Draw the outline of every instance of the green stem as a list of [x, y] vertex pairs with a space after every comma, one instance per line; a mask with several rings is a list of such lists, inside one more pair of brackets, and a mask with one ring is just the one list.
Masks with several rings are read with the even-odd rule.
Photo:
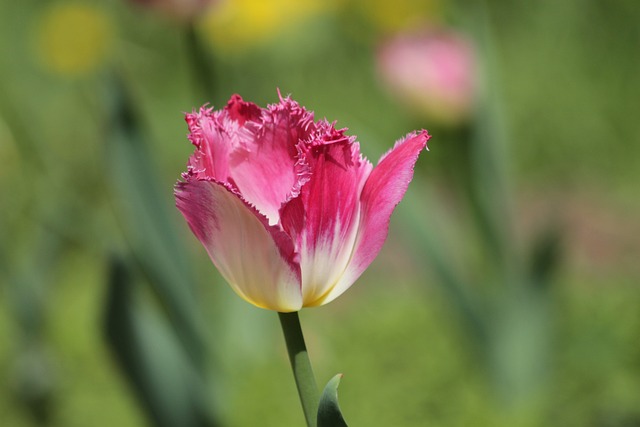
[[315, 427], [319, 400], [319, 395], [306, 347], [297, 311], [292, 313], [278, 313], [285, 339], [288, 353], [306, 421], [308, 427]]
[[190, 23], [186, 30], [187, 53], [190, 64], [190, 70], [197, 102], [201, 103], [214, 101], [215, 90], [214, 86], [215, 76], [215, 71], [210, 53], [202, 43], [198, 36], [196, 28], [194, 23]]

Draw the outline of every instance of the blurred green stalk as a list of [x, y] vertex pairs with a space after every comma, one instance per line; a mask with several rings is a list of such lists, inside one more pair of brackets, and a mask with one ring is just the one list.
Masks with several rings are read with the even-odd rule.
[[195, 92], [195, 98], [198, 103], [205, 103], [213, 101], [215, 93], [214, 82], [215, 72], [209, 51], [202, 43], [198, 35], [195, 24], [192, 23], [186, 27], [186, 47], [192, 80], [193, 88]]
[[318, 408], [319, 397], [318, 390], [306, 347], [299, 319], [298, 311], [291, 313], [278, 313], [285, 339], [288, 353], [306, 421], [308, 427], [315, 427]]

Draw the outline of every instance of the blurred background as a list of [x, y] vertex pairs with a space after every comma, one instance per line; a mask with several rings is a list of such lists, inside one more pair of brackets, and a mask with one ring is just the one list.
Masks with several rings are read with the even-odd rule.
[[640, 199], [637, 192], [640, 181], [640, 10], [634, 0], [501, 1], [427, 0], [217, 0], [27, 0], [0, 2], [0, 426], [301, 426], [303, 419], [276, 314], [255, 308], [238, 298], [224, 282], [174, 206], [173, 189], [192, 151], [182, 114], [207, 103], [220, 109], [234, 92], [262, 106], [278, 101], [276, 88], [357, 136], [364, 154], [374, 161], [410, 130], [425, 128], [434, 136], [417, 164], [415, 177], [393, 217], [389, 238], [378, 259], [347, 293], [326, 307], [304, 310], [301, 316], [318, 382], [324, 385], [336, 372], [344, 372], [339, 396], [345, 418], [352, 426], [640, 426]]

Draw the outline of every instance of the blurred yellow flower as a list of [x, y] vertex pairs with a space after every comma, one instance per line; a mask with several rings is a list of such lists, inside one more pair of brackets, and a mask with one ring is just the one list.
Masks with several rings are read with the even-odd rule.
[[57, 3], [48, 8], [37, 23], [34, 32], [35, 47], [38, 58], [45, 68], [56, 73], [69, 76], [78, 76], [92, 71], [106, 59], [113, 40], [113, 32], [109, 18], [100, 8], [86, 4], [74, 3]]
[[352, 0], [359, 12], [377, 28], [383, 32], [387, 32], [418, 27], [426, 22], [437, 21], [441, 12], [440, 0]]
[[218, 0], [129, 0], [129, 2], [138, 5], [151, 9], [155, 9], [167, 17], [179, 22], [188, 23], [202, 14]]
[[299, 26], [310, 19], [326, 12], [334, 7], [334, 1], [312, 0], [225, 0], [214, 6], [203, 20], [204, 32], [211, 40], [217, 49], [224, 51], [242, 50], [272, 39], [295, 26]]

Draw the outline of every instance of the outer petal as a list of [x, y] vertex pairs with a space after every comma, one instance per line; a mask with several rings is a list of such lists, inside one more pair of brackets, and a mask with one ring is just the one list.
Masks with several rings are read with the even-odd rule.
[[359, 196], [365, 181], [371, 170], [371, 164], [360, 156], [358, 145], [354, 143], [340, 131], [336, 131], [330, 124], [324, 123], [329, 130], [323, 137], [330, 140], [321, 140], [305, 148], [306, 152], [302, 153], [311, 170], [310, 180], [302, 187], [300, 196], [290, 201], [281, 211], [282, 226], [293, 238], [300, 253], [300, 262], [302, 278], [303, 306], [315, 306], [329, 293], [339, 280], [348, 264], [356, 237], [360, 213]]
[[177, 184], [175, 191], [176, 203], [194, 233], [204, 246], [213, 262], [230, 285], [242, 298], [259, 307], [284, 312], [298, 311], [302, 306], [302, 300], [299, 264], [295, 260], [296, 256], [291, 239], [281, 229], [269, 225], [266, 217], [258, 212], [229, 186], [215, 181], [189, 180]]
[[380, 251], [387, 237], [391, 214], [406, 192], [409, 183], [412, 179], [414, 166], [420, 153], [425, 147], [430, 137], [425, 130], [417, 134], [413, 133], [396, 143], [393, 149], [384, 155], [369, 176], [360, 197], [361, 205], [360, 221], [353, 253], [349, 264], [335, 287], [320, 301], [318, 305], [328, 303], [340, 295], [349, 288], [371, 263]]

